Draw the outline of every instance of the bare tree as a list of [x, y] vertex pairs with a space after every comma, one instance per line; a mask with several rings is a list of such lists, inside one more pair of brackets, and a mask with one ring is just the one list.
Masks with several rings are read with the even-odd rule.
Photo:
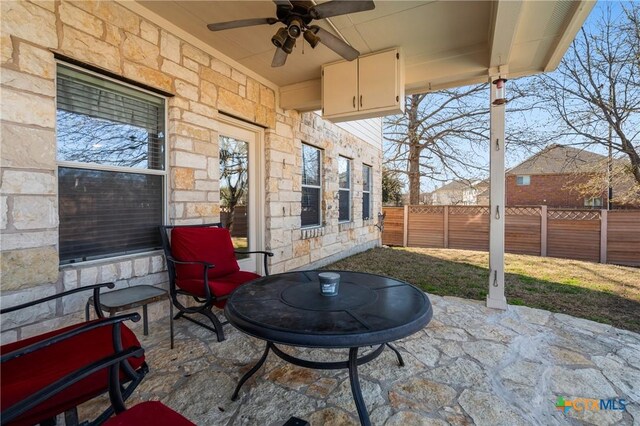
[[227, 220], [225, 225], [232, 233], [235, 220], [236, 207], [240, 204], [245, 201], [246, 194], [248, 189], [248, 155], [246, 142], [238, 141], [222, 136], [220, 139], [220, 148], [219, 152], [221, 169], [220, 184], [220, 195], [223, 206], [228, 209]]
[[[409, 204], [419, 204], [421, 177], [443, 182], [452, 179], [477, 179], [486, 175], [488, 170], [487, 154], [489, 138], [489, 84], [483, 84], [422, 94], [416, 94], [405, 97], [405, 114], [386, 117], [384, 123], [384, 156], [389, 171], [407, 176], [409, 184]], [[521, 124], [513, 123], [508, 127], [507, 142], [510, 146], [518, 145], [530, 148], [545, 144], [547, 139], [538, 134], [534, 137], [529, 123], [523, 120]], [[516, 84], [510, 84], [510, 102], [508, 110], [509, 114], [533, 110], [536, 106], [534, 102], [522, 102], [526, 95]]]
[[640, 185], [634, 178], [629, 161], [616, 159], [609, 165], [609, 161], [606, 159], [595, 163], [585, 171], [587, 173], [576, 173], [574, 178], [566, 183], [565, 188], [575, 190], [583, 197], [587, 199], [592, 198], [597, 199], [608, 193], [608, 186], [613, 187], [611, 203], [617, 208], [624, 206], [627, 207], [640, 207]]
[[559, 137], [570, 138], [571, 143], [585, 147], [601, 147], [612, 150], [612, 156], [627, 159], [630, 165], [628, 172], [640, 185], [640, 153], [638, 143], [640, 139], [640, 3], [631, 3], [623, 6], [621, 10], [607, 4], [601, 16], [596, 16], [592, 24], [583, 27], [555, 72], [538, 76], [533, 81], [538, 96], [546, 105], [549, 113], [559, 130]]
[[141, 127], [102, 119], [83, 114], [58, 110], [57, 123], [58, 156], [60, 160], [136, 168], [162, 169], [163, 143], [160, 137]]
[[383, 205], [393, 205], [398, 206], [401, 204], [402, 198], [403, 183], [401, 181], [398, 177], [396, 173], [388, 171], [387, 169], [383, 167], [382, 176], [382, 183]]

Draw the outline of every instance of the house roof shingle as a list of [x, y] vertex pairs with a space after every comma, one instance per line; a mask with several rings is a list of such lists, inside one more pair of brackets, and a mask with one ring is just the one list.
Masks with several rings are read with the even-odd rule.
[[527, 159], [518, 165], [507, 171], [507, 175], [529, 175], [592, 172], [596, 164], [606, 159], [606, 157], [602, 155], [581, 149], [563, 145], [553, 144]]

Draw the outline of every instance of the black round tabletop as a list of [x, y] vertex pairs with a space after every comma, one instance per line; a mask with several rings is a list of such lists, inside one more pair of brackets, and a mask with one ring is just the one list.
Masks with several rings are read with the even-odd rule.
[[333, 348], [358, 347], [386, 343], [408, 336], [422, 329], [432, 319], [432, 307], [425, 293], [411, 284], [384, 276], [349, 271], [331, 271], [341, 275], [338, 296], [324, 296], [320, 294], [318, 274], [325, 271], [300, 271], [266, 276], [239, 287], [228, 299], [225, 308], [225, 314], [230, 323], [242, 331], [255, 337], [276, 343], [298, 346]]

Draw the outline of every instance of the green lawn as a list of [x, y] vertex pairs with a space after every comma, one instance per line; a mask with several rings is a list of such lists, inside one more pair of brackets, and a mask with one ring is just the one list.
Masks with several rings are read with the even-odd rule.
[[[640, 269], [635, 268], [600, 264], [571, 260], [520, 255], [506, 254], [505, 263], [506, 296], [508, 303], [528, 306], [571, 315], [613, 325], [640, 333]], [[407, 281], [430, 293], [482, 300], [486, 298], [488, 290], [488, 254], [483, 252], [444, 249], [392, 248], [383, 247], [371, 250], [342, 260], [328, 266], [324, 269], [350, 270], [382, 274]]]

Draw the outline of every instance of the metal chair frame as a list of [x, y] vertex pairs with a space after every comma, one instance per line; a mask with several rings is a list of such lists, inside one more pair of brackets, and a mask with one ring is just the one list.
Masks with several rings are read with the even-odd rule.
[[[226, 321], [220, 321], [213, 311], [214, 303], [227, 299], [229, 295], [220, 297], [213, 295], [208, 284], [208, 273], [210, 268], [215, 268], [215, 265], [202, 261], [184, 261], [176, 258], [171, 254], [170, 234], [172, 229], [176, 228], [189, 227], [193, 228], [200, 227], [202, 228], [213, 227], [223, 228], [221, 221], [215, 223], [189, 225], [164, 225], [159, 227], [161, 235], [164, 252], [167, 263], [167, 270], [169, 277], [169, 293], [173, 304], [179, 311], [174, 317], [174, 319], [184, 318], [190, 321], [216, 333], [217, 341], [220, 342], [225, 340], [223, 328], [228, 322]], [[175, 266], [179, 264], [186, 265], [201, 265], [203, 268], [203, 278], [205, 298], [181, 289], [176, 286], [176, 270]], [[234, 254], [262, 254], [265, 275], [269, 276], [268, 263], [268, 258], [273, 256], [273, 252], [263, 251], [254, 251], [234, 250]], [[199, 305], [189, 307], [180, 302], [178, 298], [179, 295], [193, 298]], [[211, 322], [213, 326], [204, 323], [187, 315], [194, 315], [201, 314], [208, 318]]]
[[[130, 351], [126, 351], [122, 346], [121, 323], [127, 320], [135, 322], [140, 320], [140, 314], [134, 313], [106, 318], [101, 318], [95, 321], [86, 323], [78, 327], [7, 353], [3, 353], [0, 359], [1, 364], [66, 340], [70, 338], [100, 327], [113, 326], [112, 338], [114, 350], [123, 354], [119, 358], [119, 364], [124, 372], [128, 383], [127, 387], [120, 385], [120, 374], [116, 374], [118, 382], [118, 387], [117, 391], [122, 402], [131, 395], [148, 371], [148, 367], [145, 362], [137, 371], [128, 362], [128, 356], [138, 356]], [[97, 361], [82, 369], [69, 374], [22, 400], [7, 408], [2, 412], [0, 417], [2, 425], [8, 423], [56, 394], [90, 375], [94, 372], [91, 368], [97, 365], [101, 361]], [[104, 287], [109, 288], [114, 288], [114, 283], [103, 283], [70, 290], [30, 302], [0, 310], [0, 314], [9, 313], [72, 294], [93, 289], [94, 308], [98, 309], [100, 301], [100, 289]], [[89, 425], [100, 425], [114, 413], [114, 406], [110, 406], [94, 420], [85, 423]], [[66, 418], [77, 424], [77, 415], [67, 411]], [[105, 387], [104, 392], [112, 392], [111, 388]], [[45, 423], [56, 423], [45, 419]], [[115, 410], [121, 408], [116, 405]]]

